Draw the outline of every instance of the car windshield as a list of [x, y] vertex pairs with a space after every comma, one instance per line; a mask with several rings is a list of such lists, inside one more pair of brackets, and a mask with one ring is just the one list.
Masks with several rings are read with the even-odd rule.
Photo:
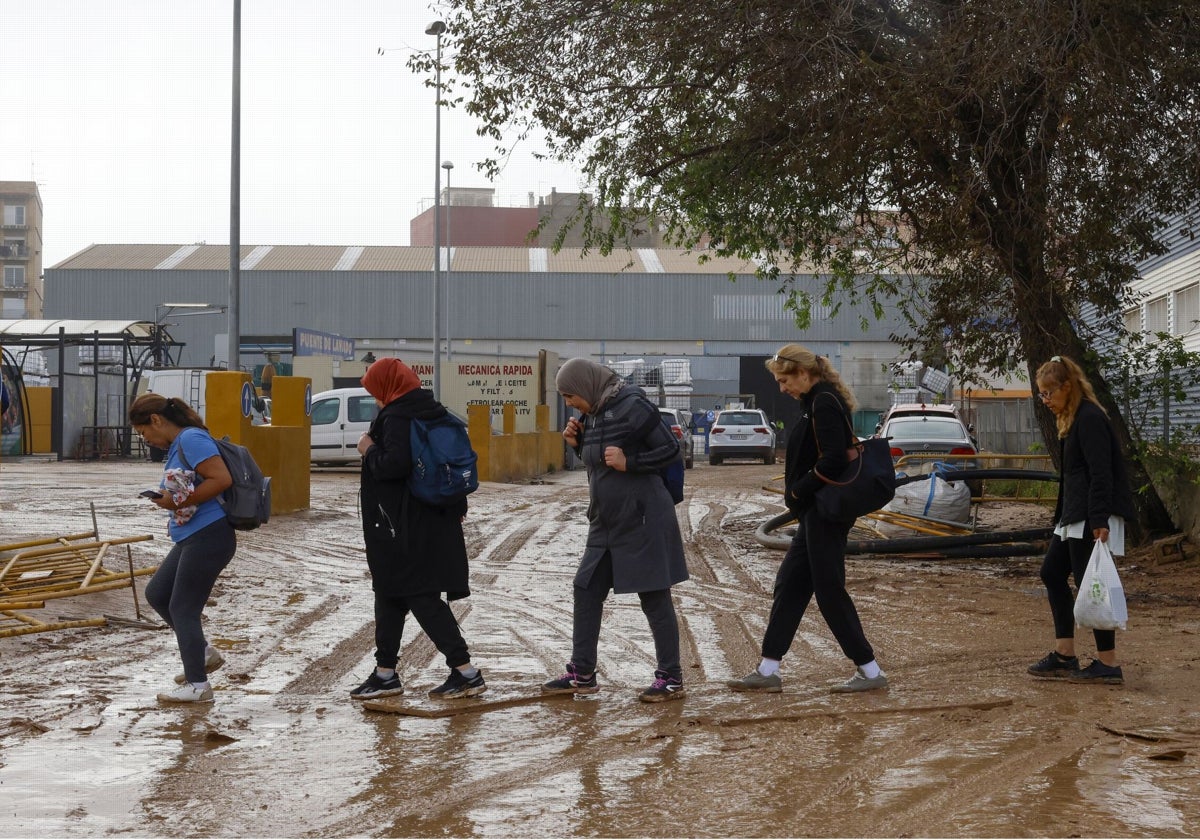
[[957, 441], [968, 441], [968, 435], [960, 422], [955, 419], [931, 417], [915, 418], [899, 418], [889, 422], [883, 432], [883, 436], [889, 437], [894, 441], [938, 440]]
[[720, 415], [717, 422], [721, 424], [733, 426], [759, 426], [766, 425], [761, 415], [756, 412], [725, 412]]

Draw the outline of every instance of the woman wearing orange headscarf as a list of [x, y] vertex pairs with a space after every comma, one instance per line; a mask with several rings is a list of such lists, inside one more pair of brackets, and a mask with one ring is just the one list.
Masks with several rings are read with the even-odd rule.
[[428, 694], [436, 699], [452, 699], [477, 695], [487, 690], [482, 672], [471, 664], [469, 650], [447, 601], [468, 597], [468, 561], [462, 527], [467, 508], [466, 500], [443, 508], [427, 505], [410, 494], [407, 484], [412, 467], [410, 432], [412, 419], [433, 420], [448, 413], [429, 391], [421, 388], [417, 373], [396, 358], [383, 358], [371, 364], [361, 382], [382, 409], [358, 442], [358, 451], [363, 457], [360, 491], [363, 531], [375, 599], [376, 670], [350, 696], [365, 700], [404, 692], [396, 668], [405, 619], [410, 611], [451, 668], [448, 680]]

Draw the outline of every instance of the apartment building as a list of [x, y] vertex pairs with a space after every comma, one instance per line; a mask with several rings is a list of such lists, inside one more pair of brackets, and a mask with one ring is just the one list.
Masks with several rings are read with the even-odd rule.
[[0, 319], [41, 319], [43, 311], [42, 258], [43, 245], [42, 234], [43, 206], [36, 182], [0, 181], [0, 264], [3, 274], [0, 290]]

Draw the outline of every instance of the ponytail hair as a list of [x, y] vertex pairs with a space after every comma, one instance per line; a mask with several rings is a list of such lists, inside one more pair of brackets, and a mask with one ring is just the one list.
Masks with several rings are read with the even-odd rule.
[[789, 344], [781, 348], [765, 363], [765, 367], [773, 374], [792, 375], [802, 370], [818, 379], [829, 383], [836, 389], [846, 406], [848, 411], [853, 412], [857, 405], [855, 398], [827, 357], [817, 355], [801, 344]]
[[1040, 366], [1035, 375], [1036, 384], [1039, 389], [1049, 385], [1053, 387], [1060, 387], [1069, 382], [1071, 386], [1064, 412], [1056, 417], [1057, 428], [1060, 439], [1066, 437], [1081, 403], [1086, 400], [1096, 405], [1106, 414], [1082, 368], [1074, 360], [1064, 356], [1053, 356], [1050, 360]]
[[129, 424], [136, 426], [150, 424], [152, 415], [160, 415], [167, 421], [179, 427], [197, 427], [207, 431], [207, 427], [198, 413], [189, 405], [181, 399], [174, 397], [166, 398], [158, 394], [146, 393], [134, 400], [128, 412]]

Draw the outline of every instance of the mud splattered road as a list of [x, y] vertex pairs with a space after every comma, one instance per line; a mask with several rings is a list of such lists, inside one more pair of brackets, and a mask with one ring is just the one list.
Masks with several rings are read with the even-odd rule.
[[[756, 525], [780, 509], [763, 487], [778, 467], [696, 464], [679, 514], [693, 580], [677, 588], [688, 693], [682, 702], [642, 705], [635, 694], [653, 675], [652, 643], [635, 596], [610, 597], [601, 644], [601, 693], [589, 699], [559, 698], [435, 719], [368, 712], [346, 696], [372, 667], [371, 600], [356, 509], [357, 476], [350, 471], [314, 474], [311, 510], [245, 536], [207, 611], [205, 627], [228, 661], [213, 677], [217, 702], [205, 708], [163, 707], [153, 699], [180, 668], [171, 634], [119, 625], [0, 639], [0, 836], [1195, 836], [1200, 833], [1200, 573], [1193, 562], [1155, 566], [1143, 555], [1122, 564], [1133, 620], [1119, 641], [1127, 682], [1120, 689], [1034, 681], [1024, 668], [1050, 648], [1052, 632], [1034, 559], [922, 562], [856, 557], [848, 565], [849, 585], [893, 688], [881, 695], [832, 697], [826, 690], [852, 671], [813, 608], [785, 665], [785, 691], [779, 695], [735, 696], [722, 683], [755, 665], [779, 554], [753, 541]], [[490, 688], [482, 701], [536, 696], [540, 682], [559, 673], [569, 652], [571, 579], [585, 532], [585, 477], [579, 472], [551, 475], [543, 485], [485, 485], [474, 498], [468, 524], [474, 595], [454, 606]], [[90, 530], [92, 501], [102, 536], [157, 535], [132, 550], [137, 565], [153, 565], [167, 550], [161, 515], [135, 496], [157, 480], [160, 468], [148, 463], [61, 464], [19, 459], [0, 463], [0, 541]], [[406, 632], [400, 667], [408, 705], [434, 710], [424, 693], [446, 676], [439, 655], [413, 627]], [[48, 616], [136, 615], [130, 591], [53, 601]], [[1016, 516], [1040, 524], [1047, 514], [1031, 507]]]

